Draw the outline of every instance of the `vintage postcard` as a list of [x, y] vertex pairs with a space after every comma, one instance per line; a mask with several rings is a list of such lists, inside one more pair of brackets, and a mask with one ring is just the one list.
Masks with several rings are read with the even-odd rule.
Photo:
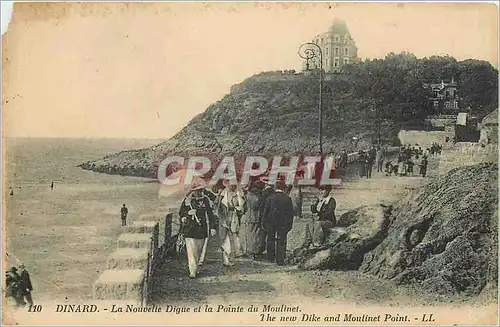
[[14, 2], [7, 25], [2, 4], [2, 262], [5, 273], [2, 288], [2, 325], [389, 325], [393, 326], [498, 325], [498, 4], [483, 2], [413, 3], [281, 2], [88, 2]]

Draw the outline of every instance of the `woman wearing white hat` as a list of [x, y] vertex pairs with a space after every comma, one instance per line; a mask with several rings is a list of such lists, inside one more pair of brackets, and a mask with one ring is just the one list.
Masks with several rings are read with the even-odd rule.
[[181, 232], [185, 238], [190, 278], [195, 278], [197, 275], [201, 254], [205, 240], [208, 236], [208, 229], [213, 237], [216, 232], [215, 228], [216, 224], [216, 220], [211, 207], [209, 198], [204, 194], [202, 186], [195, 186], [190, 194], [183, 200], [179, 213], [181, 220]]

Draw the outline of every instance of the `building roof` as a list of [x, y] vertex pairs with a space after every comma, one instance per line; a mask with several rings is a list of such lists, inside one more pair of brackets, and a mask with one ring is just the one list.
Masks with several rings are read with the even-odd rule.
[[481, 123], [483, 125], [498, 125], [498, 108], [497, 108], [486, 116], [484, 117]]
[[348, 35], [350, 36], [350, 34], [346, 24], [343, 20], [337, 19], [336, 18], [330, 27], [329, 32], [333, 34]]

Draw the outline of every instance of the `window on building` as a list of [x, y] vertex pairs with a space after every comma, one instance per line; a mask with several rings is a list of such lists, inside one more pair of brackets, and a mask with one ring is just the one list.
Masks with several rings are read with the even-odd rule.
[[335, 49], [335, 55], [338, 56], [339, 54], [339, 49], [337, 46]]
[[326, 51], [326, 55], [329, 55], [329, 49], [327, 46]]
[[346, 49], [345, 47], [344, 51], [344, 55], [347, 56], [349, 52], [347, 47]]
[[335, 36], [335, 43], [339, 43], [339, 37], [337, 36]]
[[339, 58], [335, 58], [334, 61], [334, 67], [339, 67]]
[[325, 66], [328, 67], [328, 58], [326, 58], [325, 61]]
[[349, 63], [349, 59], [348, 58], [344, 58], [344, 65], [350, 64]]

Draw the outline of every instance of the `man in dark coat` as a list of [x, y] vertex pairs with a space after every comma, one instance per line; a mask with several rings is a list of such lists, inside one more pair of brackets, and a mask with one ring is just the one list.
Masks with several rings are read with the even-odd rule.
[[316, 247], [323, 245], [329, 229], [335, 227], [336, 223], [335, 208], [336, 210], [336, 201], [330, 194], [331, 190], [331, 186], [327, 185], [322, 185], [320, 188], [320, 196], [315, 203], [311, 205], [311, 211], [313, 214], [317, 214], [318, 218], [314, 225], [313, 238], [313, 245]]
[[21, 278], [17, 272], [17, 268], [16, 267], [12, 267], [11, 269], [6, 272], [6, 295], [7, 297], [11, 297], [15, 300], [16, 304], [16, 306], [20, 306], [25, 304], [25, 303], [21, 294], [20, 289], [20, 284]]
[[200, 260], [205, 240], [209, 234], [213, 237], [216, 231], [216, 218], [213, 212], [209, 198], [204, 194], [203, 187], [195, 185], [193, 189], [182, 202], [179, 212], [179, 217], [181, 217], [181, 226], [180, 231], [185, 239], [189, 273], [189, 278], [196, 278], [198, 273]]
[[340, 172], [340, 176], [341, 178], [345, 177], [347, 169], [348, 161], [348, 154], [346, 148], [342, 148], [342, 150], [341, 154], [339, 158], [338, 168]]
[[128, 213], [128, 209], [124, 203], [121, 209], [121, 216], [122, 226], [126, 226], [126, 221]]
[[286, 253], [287, 233], [292, 229], [294, 214], [292, 199], [284, 193], [286, 186], [284, 182], [278, 182], [276, 191], [268, 197], [263, 214], [262, 227], [267, 233], [267, 256], [269, 261], [272, 262], [276, 261], [277, 265], [283, 265], [284, 263]]
[[[266, 202], [269, 196], [275, 193], [274, 185], [270, 183], [268, 177], [264, 177], [260, 179], [265, 185], [265, 186], [260, 195], [259, 202], [259, 222], [261, 226], [263, 226], [262, 224], [264, 211], [266, 206]], [[262, 247], [259, 251], [258, 254], [262, 254], [265, 250], [265, 242], [262, 243]], [[264, 228], [262, 232], [262, 237], [264, 241], [267, 237], [267, 234], [265, 230]]]
[[421, 177], [426, 177], [427, 168], [428, 164], [428, 161], [427, 156], [424, 155], [424, 156], [421, 162], [420, 167], [420, 174], [423, 176]]
[[24, 264], [19, 265], [20, 271], [20, 278], [19, 287], [20, 293], [22, 300], [26, 299], [27, 303], [33, 306], [33, 302], [32, 298], [31, 293], [33, 291], [33, 287], [30, 278], [29, 274], [26, 269]]

